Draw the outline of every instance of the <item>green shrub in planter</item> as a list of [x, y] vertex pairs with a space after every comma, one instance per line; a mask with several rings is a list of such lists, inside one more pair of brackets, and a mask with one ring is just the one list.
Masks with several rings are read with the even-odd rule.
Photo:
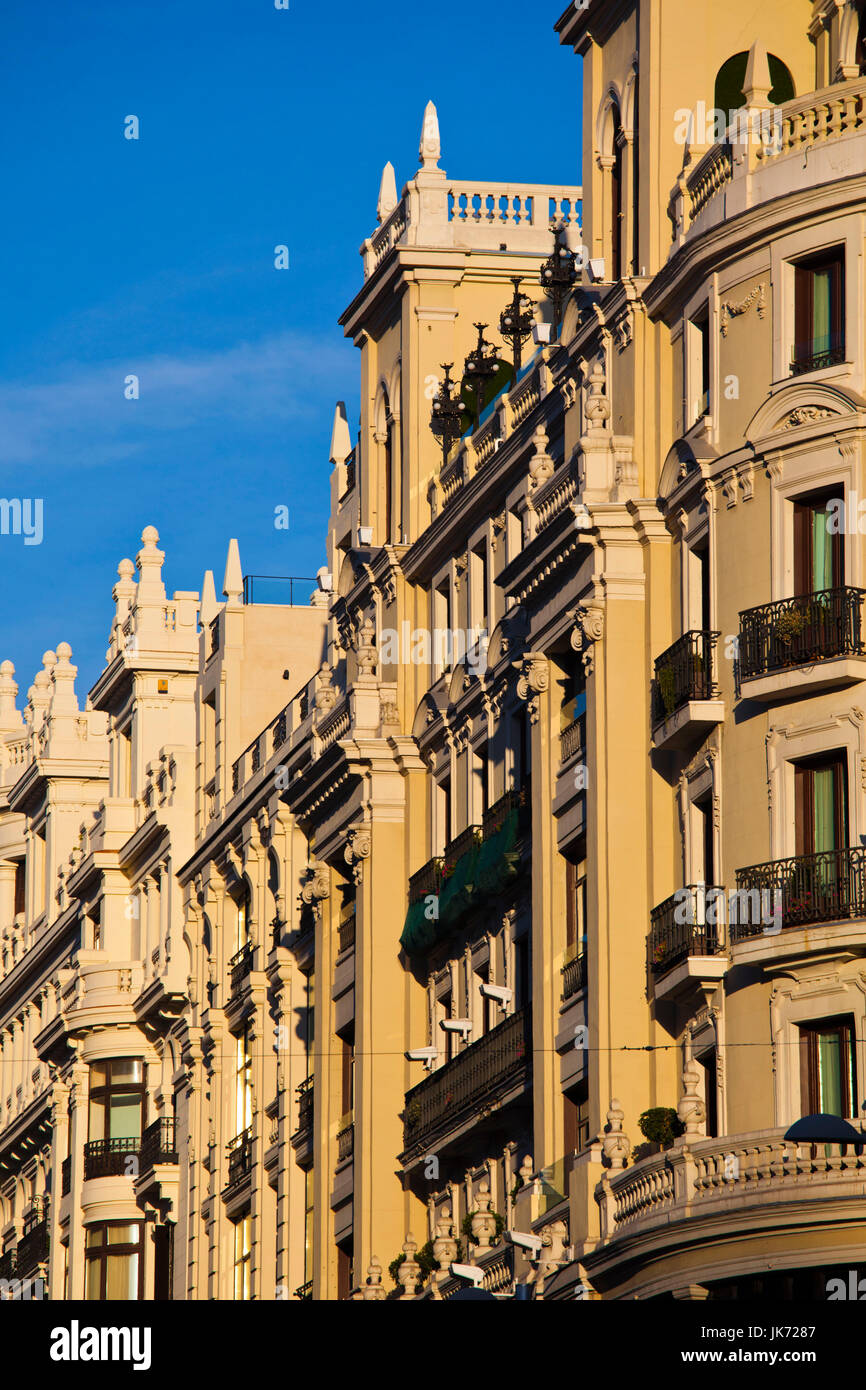
[[638, 1122], [639, 1129], [647, 1140], [664, 1148], [670, 1147], [685, 1131], [675, 1109], [667, 1107], [655, 1107], [648, 1110], [641, 1115]]

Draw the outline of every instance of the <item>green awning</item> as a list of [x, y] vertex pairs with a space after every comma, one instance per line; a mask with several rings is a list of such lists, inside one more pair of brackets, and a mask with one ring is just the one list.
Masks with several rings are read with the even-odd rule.
[[458, 859], [452, 871], [445, 880], [439, 896], [439, 925], [441, 931], [450, 931], [457, 926], [471, 906], [475, 895], [476, 868], [480, 855], [480, 847], [475, 845]]
[[[428, 904], [426, 898], [422, 899], [409, 905], [402, 934], [400, 938], [400, 945], [410, 956], [424, 953], [436, 942], [438, 922], [434, 916], [428, 916]], [[432, 904], [429, 910], [433, 911]]]
[[518, 826], [518, 810], [514, 808], [507, 813], [499, 830], [487, 839], [482, 845], [475, 877], [476, 894], [493, 895], [503, 890], [516, 875], [519, 853], [515, 848]]

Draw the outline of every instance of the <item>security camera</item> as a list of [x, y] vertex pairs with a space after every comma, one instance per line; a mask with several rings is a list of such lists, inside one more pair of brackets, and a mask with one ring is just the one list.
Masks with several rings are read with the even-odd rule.
[[533, 341], [536, 345], [549, 344], [551, 339], [551, 323], [540, 322], [533, 325], [532, 330], [532, 337]]
[[450, 1273], [456, 1277], [464, 1279], [470, 1282], [476, 1287], [483, 1283], [484, 1271], [476, 1266], [456, 1263], [451, 1263], [450, 1268]]
[[317, 572], [317, 581], [319, 589], [323, 592], [331, 592], [333, 588], [333, 577], [326, 567], [321, 567]]
[[509, 1230], [505, 1233], [507, 1238], [512, 1244], [531, 1251], [533, 1257], [537, 1256], [541, 1249], [543, 1244], [541, 1237], [533, 1234], [520, 1232], [515, 1230]]
[[588, 268], [590, 279], [596, 283], [605, 281], [605, 258], [591, 258], [588, 263]]
[[417, 1061], [432, 1062], [438, 1055], [438, 1050], [434, 1045], [407, 1051], [404, 1055], [410, 1060]]
[[473, 1025], [471, 1019], [447, 1019], [441, 1021], [441, 1026], [445, 1031], [452, 1032], [460, 1032], [465, 1039], [472, 1030]]
[[481, 994], [491, 997], [499, 1001], [503, 1006], [511, 1001], [513, 997], [513, 990], [508, 987], [483, 982], [481, 985]]

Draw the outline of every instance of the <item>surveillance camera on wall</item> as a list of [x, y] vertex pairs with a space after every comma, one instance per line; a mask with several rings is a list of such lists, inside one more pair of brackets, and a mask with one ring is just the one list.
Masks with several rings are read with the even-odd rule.
[[324, 592], [331, 592], [333, 588], [333, 577], [330, 571], [325, 567], [320, 567], [317, 573], [317, 581], [319, 589]]
[[513, 1244], [522, 1248], [529, 1250], [533, 1256], [537, 1256], [541, 1249], [543, 1244], [541, 1237], [534, 1234], [521, 1232], [514, 1230], [507, 1230], [506, 1235], [507, 1239]]
[[428, 1046], [423, 1048], [408, 1050], [405, 1055], [410, 1060], [417, 1061], [432, 1062], [438, 1055], [438, 1049], [434, 1046]]
[[605, 282], [605, 258], [593, 258], [588, 261], [588, 270], [590, 279], [596, 283]]
[[484, 1278], [484, 1271], [476, 1266], [457, 1263], [451, 1263], [450, 1268], [450, 1272], [456, 1277], [464, 1279], [470, 1282], [476, 1287], [482, 1283]]
[[372, 545], [373, 541], [373, 527], [364, 526], [357, 529], [357, 539], [359, 547], [368, 547]]
[[504, 1005], [510, 1002], [513, 997], [513, 990], [509, 987], [482, 982], [481, 987], [481, 993], [486, 996], [496, 999], [500, 1004]]
[[549, 344], [551, 339], [551, 323], [541, 322], [533, 324], [532, 331], [532, 336], [533, 342], [537, 345]]

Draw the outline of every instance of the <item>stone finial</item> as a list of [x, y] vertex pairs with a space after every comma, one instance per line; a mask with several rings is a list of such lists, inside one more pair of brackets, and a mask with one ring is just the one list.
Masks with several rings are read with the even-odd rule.
[[387, 1293], [383, 1283], [383, 1268], [377, 1256], [373, 1255], [368, 1266], [366, 1282], [362, 1292], [362, 1301], [380, 1301], [386, 1299]]
[[604, 392], [605, 384], [605, 375], [603, 367], [600, 361], [596, 360], [589, 375], [588, 384], [588, 395], [585, 407], [585, 415], [589, 422], [589, 430], [593, 432], [604, 431], [605, 423], [610, 417], [610, 404]]
[[139, 574], [135, 607], [140, 608], [152, 604], [161, 604], [165, 602], [165, 589], [162, 579], [162, 566], [165, 553], [158, 549], [159, 533], [153, 525], [144, 527], [141, 538], [142, 545], [135, 561]]
[[476, 1200], [476, 1210], [471, 1217], [471, 1225], [472, 1235], [478, 1249], [483, 1250], [489, 1249], [496, 1241], [496, 1219], [491, 1209], [492, 1201], [489, 1186], [486, 1182], [481, 1184]]
[[554, 462], [548, 451], [548, 435], [543, 425], [539, 425], [535, 430], [532, 441], [533, 453], [529, 463], [530, 489], [535, 489], [551, 477], [554, 471]]
[[567, 1262], [568, 1228], [564, 1221], [560, 1220], [543, 1227], [541, 1231], [542, 1248], [539, 1254], [536, 1294], [542, 1292], [544, 1280]]
[[441, 153], [441, 147], [438, 114], [435, 104], [430, 100], [427, 104], [424, 114], [419, 151], [419, 157], [422, 168], [433, 170], [438, 168], [438, 163]]
[[769, 93], [773, 85], [769, 67], [767, 49], [757, 41], [750, 47], [744, 83], [745, 102], [748, 108], [765, 109], [769, 107]]
[[458, 1244], [454, 1234], [451, 1206], [445, 1206], [435, 1227], [435, 1236], [432, 1246], [434, 1258], [440, 1267], [435, 1273], [436, 1280], [441, 1280], [449, 1277], [450, 1264], [458, 1258]]
[[421, 1277], [421, 1267], [415, 1258], [418, 1246], [411, 1233], [408, 1233], [403, 1246], [403, 1252], [405, 1257], [401, 1262], [397, 1271], [398, 1282], [403, 1286], [403, 1293], [401, 1299], [413, 1299]]
[[344, 464], [352, 452], [352, 445], [347, 417], [346, 404], [339, 400], [336, 404], [332, 432], [329, 457], [330, 462], [334, 464]]
[[689, 1061], [683, 1069], [683, 1082], [684, 1094], [678, 1102], [677, 1111], [680, 1120], [684, 1127], [686, 1141], [702, 1137], [706, 1119], [706, 1108], [698, 1093], [700, 1074], [696, 1063]]
[[0, 666], [0, 733], [14, 732], [20, 730], [23, 724], [22, 717], [16, 706], [16, 699], [18, 692], [18, 686], [14, 679], [15, 667], [11, 661], [5, 659]]
[[203, 576], [200, 605], [200, 619], [202, 627], [208, 627], [217, 615], [219, 610], [216, 596], [214, 576], [212, 570], [207, 570]]
[[228, 604], [234, 607], [241, 606], [243, 595], [243, 578], [237, 538], [232, 538], [229, 542], [223, 586], [223, 592]]
[[389, 160], [384, 166], [381, 179], [377, 207], [377, 220], [380, 225], [385, 222], [396, 207], [398, 202], [395, 172], [393, 165]]
[[374, 643], [375, 627], [368, 616], [360, 625], [358, 632], [357, 657], [358, 669], [360, 676], [372, 676], [375, 672], [377, 661], [377, 650]]
[[60, 714], [73, 715], [78, 714], [79, 706], [74, 687], [78, 669], [71, 662], [72, 648], [67, 642], [60, 642], [57, 647], [56, 658], [51, 674], [52, 692], [50, 702], [50, 710], [52, 717]]
[[602, 1141], [603, 1159], [611, 1169], [618, 1170], [624, 1167], [630, 1148], [628, 1137], [623, 1132], [624, 1111], [618, 1099], [612, 1099], [607, 1114], [607, 1124]]

